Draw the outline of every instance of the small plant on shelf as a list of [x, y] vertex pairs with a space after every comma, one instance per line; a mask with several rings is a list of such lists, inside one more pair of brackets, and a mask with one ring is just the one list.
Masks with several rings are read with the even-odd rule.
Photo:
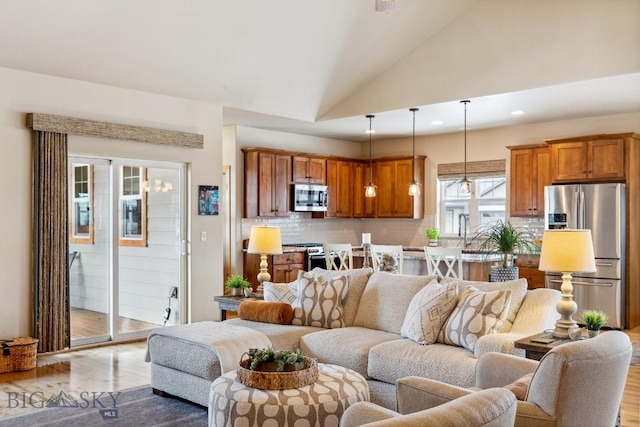
[[599, 331], [606, 323], [608, 319], [606, 313], [596, 310], [584, 310], [581, 314], [584, 322], [588, 330], [593, 331]]
[[251, 288], [251, 283], [242, 276], [237, 274], [229, 276], [225, 282], [225, 287], [231, 290], [234, 295], [242, 294], [242, 290], [246, 288]]
[[299, 370], [304, 366], [303, 361], [303, 356], [301, 350], [297, 349], [292, 351], [288, 350], [274, 350], [272, 347], [263, 349], [251, 348], [248, 353], [251, 361], [248, 369], [255, 371], [274, 371], [279, 372]]
[[426, 231], [426, 235], [428, 239], [433, 240], [437, 240], [441, 238], [442, 236], [440, 233], [438, 228], [434, 227], [432, 227]]

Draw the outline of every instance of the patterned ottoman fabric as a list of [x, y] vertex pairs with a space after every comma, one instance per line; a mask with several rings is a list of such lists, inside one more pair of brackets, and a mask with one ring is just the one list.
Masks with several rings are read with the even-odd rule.
[[254, 427], [276, 427], [283, 426], [298, 427], [313, 426], [322, 427], [339, 426], [339, 419], [348, 406], [359, 401], [369, 401], [369, 390], [366, 380], [359, 374], [349, 369], [335, 365], [325, 364], [318, 364], [319, 374], [317, 382], [298, 389], [276, 390], [265, 390], [248, 387], [236, 381], [236, 372], [230, 372], [219, 377], [212, 383], [209, 399], [209, 427], [235, 426]]

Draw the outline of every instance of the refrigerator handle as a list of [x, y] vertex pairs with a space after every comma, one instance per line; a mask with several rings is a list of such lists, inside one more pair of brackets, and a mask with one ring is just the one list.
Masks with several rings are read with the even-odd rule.
[[579, 213], [580, 195], [580, 191], [575, 191], [572, 195], [571, 206], [571, 210], [572, 214], [568, 215], [566, 227], [572, 229], [579, 229]]
[[578, 195], [578, 220], [577, 229], [583, 229], [585, 226], [585, 207], [584, 192], [579, 190]]

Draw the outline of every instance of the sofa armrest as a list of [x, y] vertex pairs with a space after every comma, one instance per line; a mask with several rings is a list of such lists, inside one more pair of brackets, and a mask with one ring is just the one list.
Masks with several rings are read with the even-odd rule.
[[476, 365], [476, 387], [483, 389], [498, 387], [502, 387], [515, 381], [525, 375], [534, 372], [540, 362], [511, 355], [499, 353], [488, 353], [480, 357]]
[[519, 333], [527, 336], [539, 333], [545, 330], [554, 328], [555, 322], [559, 317], [556, 308], [556, 303], [561, 300], [561, 294], [559, 290], [544, 288], [540, 288], [534, 290], [528, 291], [513, 323], [510, 333]]
[[471, 393], [474, 391], [425, 378], [414, 376], [410, 376], [396, 380], [396, 402], [397, 411], [401, 414], [407, 414], [435, 407]]
[[354, 427], [379, 421], [389, 420], [391, 418], [400, 416], [400, 414], [372, 403], [368, 402], [358, 402], [349, 406], [343, 414], [340, 420], [340, 427]]
[[396, 427], [453, 426], [513, 426], [516, 417], [517, 403], [515, 396], [508, 390], [494, 388], [473, 393], [431, 409], [400, 416], [368, 424], [367, 427]]

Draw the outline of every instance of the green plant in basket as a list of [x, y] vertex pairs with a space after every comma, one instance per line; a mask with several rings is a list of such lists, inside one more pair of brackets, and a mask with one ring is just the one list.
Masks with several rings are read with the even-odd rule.
[[606, 323], [608, 319], [606, 313], [596, 310], [584, 310], [581, 314], [583, 320], [588, 330], [596, 331], [601, 329]]
[[251, 348], [248, 352], [251, 362], [249, 366], [249, 370], [260, 370], [259, 367], [262, 363], [274, 363], [277, 365], [276, 372], [284, 372], [287, 365], [297, 365], [303, 361], [303, 356], [300, 349], [292, 350], [274, 350], [272, 347], [263, 349]]

